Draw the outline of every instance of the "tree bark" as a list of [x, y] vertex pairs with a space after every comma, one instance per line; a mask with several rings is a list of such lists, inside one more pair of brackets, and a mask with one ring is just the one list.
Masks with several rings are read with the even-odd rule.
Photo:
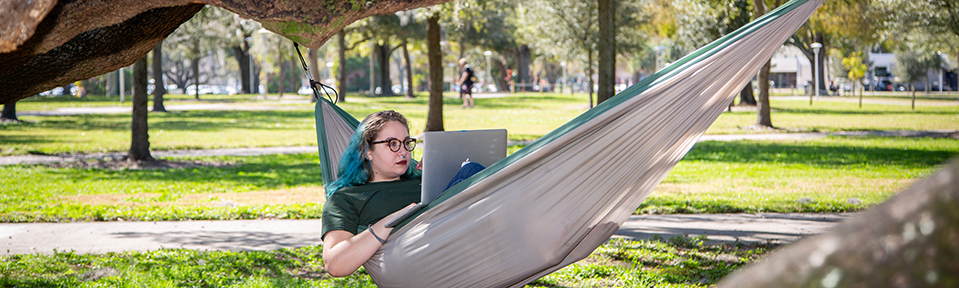
[[346, 50], [345, 37], [345, 31], [341, 29], [337, 35], [338, 49], [338, 72], [336, 77], [337, 81], [338, 97], [337, 102], [346, 102], [345, 94], [346, 84], [346, 58], [345, 54]]
[[747, 83], [743, 88], [740, 93], [740, 105], [746, 105], [753, 106], [757, 105], [757, 101], [752, 88], [751, 83]]
[[196, 100], [199, 100], [199, 89], [200, 91], [199, 84], [199, 57], [195, 55], [192, 59], [192, 67], [194, 79], [195, 92], [194, 95]]
[[526, 91], [531, 83], [530, 79], [529, 70], [531, 52], [529, 46], [525, 45], [521, 45], [517, 51], [516, 55], [517, 65], [517, 78], [515, 82], [523, 88], [515, 90], [522, 91]]
[[[308, 49], [308, 53], [309, 61], [308, 63], [312, 79], [320, 83], [322, 79], [320, 77], [317, 50], [313, 49]], [[316, 103], [317, 99], [315, 94], [311, 93], [311, 103]]]
[[[279, 72], [275, 78], [278, 84], [278, 98], [282, 98], [284, 92], [285, 72], [284, 66], [283, 53], [277, 53], [277, 60]], [[277, 46], [277, 51], [282, 51], [282, 47]]]
[[598, 50], [599, 58], [598, 72], [599, 82], [597, 96], [597, 105], [612, 97], [615, 93], [615, 67], [616, 63], [615, 56], [616, 37], [615, 28], [615, 0], [598, 0], [599, 40]]
[[132, 132], [131, 145], [130, 149], [127, 155], [128, 160], [139, 161], [152, 161], [153, 157], [151, 156], [149, 147], [148, 120], [147, 69], [147, 60], [145, 55], [141, 60], [137, 61], [134, 65], [133, 72], [134, 89], [133, 94], [133, 106], [131, 132]]
[[593, 77], [593, 67], [592, 58], [593, 60], [592, 50], [587, 50], [587, 69], [588, 85], [587, 92], [588, 90], [589, 105], [590, 109], [594, 107], [593, 102], [593, 88], [594, 84]]
[[19, 120], [16, 115], [16, 107], [15, 109], [16, 102], [12, 102], [10, 103], [4, 104], [2, 111], [1, 113], [0, 111], [0, 120], [11, 121], [15, 121], [19, 122]]
[[382, 96], [392, 96], [396, 95], [392, 91], [392, 85], [390, 77], [390, 67], [389, 63], [391, 51], [389, 39], [385, 37], [383, 45], [377, 44], [375, 50], [377, 55], [376, 59], [379, 66], [378, 71], [379, 78], [378, 80]]
[[163, 96], [166, 92], [163, 77], [162, 60], [163, 56], [162, 51], [162, 42], [156, 45], [153, 50], [153, 60], [152, 67], [154, 79], [153, 102], [153, 112], [167, 112], [163, 103]]
[[240, 71], [239, 71], [241, 83], [241, 87], [240, 92], [246, 94], [251, 94], [250, 83], [251, 79], [250, 74], [251, 64], [249, 50], [249, 44], [244, 40], [243, 46], [233, 46], [232, 49], [237, 60]]
[[429, 93], [427, 121], [425, 131], [444, 131], [443, 114], [443, 74], [442, 51], [440, 45], [440, 28], [439, 21], [440, 15], [434, 14], [427, 19], [427, 40], [429, 71]]
[[409, 44], [405, 39], [402, 45], [403, 56], [405, 64], [406, 76], [407, 84], [406, 97], [410, 99], [415, 98], [414, 92], [415, 88], [413, 81], [412, 65], [407, 45]]
[[[759, 100], [757, 104], [758, 106], [757, 125], [767, 127], [774, 127], [771, 122], [770, 111], [771, 113], [769, 98], [769, 80], [768, 82], [771, 66], [771, 61], [767, 59], [767, 61], [760, 70], [759, 80]], [[767, 79], [764, 81], [761, 79]]]

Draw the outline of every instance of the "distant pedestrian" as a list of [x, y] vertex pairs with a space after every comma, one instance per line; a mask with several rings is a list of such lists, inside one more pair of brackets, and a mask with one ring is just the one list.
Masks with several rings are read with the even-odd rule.
[[472, 87], [476, 78], [473, 71], [464, 57], [459, 60], [459, 65], [463, 71], [459, 80], [457, 84], [460, 85], [460, 96], [463, 102], [462, 108], [473, 108], [475, 104], [472, 95]]

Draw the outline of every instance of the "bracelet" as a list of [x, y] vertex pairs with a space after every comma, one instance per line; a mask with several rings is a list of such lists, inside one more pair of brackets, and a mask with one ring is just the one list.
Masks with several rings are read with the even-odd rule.
[[370, 232], [375, 238], [377, 240], [382, 244], [385, 244], [386, 240], [383, 239], [376, 235], [374, 231], [372, 226], [370, 226], [368, 230], [370, 231]]

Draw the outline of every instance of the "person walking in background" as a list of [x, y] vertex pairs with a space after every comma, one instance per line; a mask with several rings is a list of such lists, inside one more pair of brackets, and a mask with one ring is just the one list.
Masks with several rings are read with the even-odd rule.
[[459, 65], [463, 71], [460, 78], [457, 83], [460, 87], [460, 96], [463, 102], [462, 108], [473, 108], [475, 103], [472, 94], [472, 87], [474, 83], [475, 76], [473, 71], [464, 57], [459, 60]]

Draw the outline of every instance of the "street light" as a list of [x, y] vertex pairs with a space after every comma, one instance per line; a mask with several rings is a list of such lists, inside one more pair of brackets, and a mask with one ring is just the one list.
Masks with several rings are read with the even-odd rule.
[[492, 83], [493, 81], [490, 65], [490, 57], [492, 54], [492, 52], [490, 51], [486, 51], [483, 53], [486, 57], [487, 71], [488, 80], [489, 82], [487, 83]]
[[656, 46], [654, 47], [655, 55], [655, 67], [654, 72], [658, 71], [660, 68], [660, 57], [661, 51], [665, 49], [665, 47], [661, 45], [660, 46]]
[[567, 62], [565, 61], [563, 61], [560, 63], [563, 68], [563, 79], [561, 89], [561, 93], [564, 93], [565, 87], [568, 80], [567, 79]]
[[335, 78], [333, 76], [332, 68], [333, 70], [334, 62], [332, 61], [330, 61], [326, 63], [326, 66], [329, 70], [328, 78], [326, 79], [331, 79]]
[[814, 52], [814, 61], [813, 80], [815, 89], [814, 93], [810, 95], [810, 106], [812, 104], [814, 94], [818, 99], [819, 93], [819, 84], [818, 79], [819, 73], [818, 69], [819, 65], [818, 57], [818, 53], [823, 44], [816, 42], [811, 44], [811, 48], [813, 48]]

